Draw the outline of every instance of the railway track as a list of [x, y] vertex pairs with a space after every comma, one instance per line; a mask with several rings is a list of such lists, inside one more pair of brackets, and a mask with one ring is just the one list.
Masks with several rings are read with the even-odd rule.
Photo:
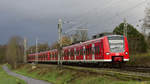
[[[79, 66], [63, 65], [62, 69], [67, 69], [68, 71], [68, 69], [72, 71], [74, 70], [75, 71], [83, 72], [91, 74], [97, 74], [104, 75], [113, 76], [111, 77], [116, 76], [116, 74], [120, 76], [118, 77], [124, 77], [126, 79], [130, 78], [131, 79], [141, 81], [149, 81], [150, 79], [150, 67], [144, 67], [140, 66], [142, 67], [136, 66], [127, 66], [123, 68], [113, 68], [107, 67], [109, 68], [103, 67], [91, 67], [91, 66], [89, 67], [85, 66], [87, 67]], [[58, 66], [53, 64], [38, 64], [37, 66], [42, 68], [43, 66], [43, 68], [46, 67], [53, 67], [58, 68]]]
[[[71, 66], [74, 67], [81, 67], [86, 68], [99, 69], [108, 69], [112, 70], [110, 69], [117, 70], [128, 71], [137, 72], [150, 73], [150, 67], [138, 66], [130, 66], [126, 65], [122, 67], [111, 67], [105, 66], [101, 67], [93, 65], [85, 65], [87, 66], [83, 65], [63, 65], [64, 68], [64, 66], [67, 67]], [[45, 67], [52, 66], [58, 66], [55, 64], [38, 64], [43, 66]]]
[[126, 66], [122, 68], [120, 68], [121, 70], [132, 71], [137, 72], [150, 73], [150, 67], [138, 66]]

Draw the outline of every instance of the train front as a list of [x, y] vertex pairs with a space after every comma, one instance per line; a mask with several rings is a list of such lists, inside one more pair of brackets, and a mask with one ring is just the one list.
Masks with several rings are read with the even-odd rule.
[[129, 53], [128, 42], [126, 37], [122, 35], [110, 35], [105, 37], [105, 41], [104, 45], [106, 46], [104, 50], [105, 54], [104, 59], [110, 59], [112, 63], [113, 62], [125, 62], [129, 61]]

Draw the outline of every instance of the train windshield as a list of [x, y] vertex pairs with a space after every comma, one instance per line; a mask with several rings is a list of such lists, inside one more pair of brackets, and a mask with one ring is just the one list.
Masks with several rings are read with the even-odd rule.
[[124, 37], [122, 36], [108, 36], [108, 38], [110, 49], [111, 52], [124, 52]]

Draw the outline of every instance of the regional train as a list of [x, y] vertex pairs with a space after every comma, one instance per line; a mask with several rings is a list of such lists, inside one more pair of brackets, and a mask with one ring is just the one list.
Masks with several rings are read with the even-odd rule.
[[[83, 42], [82, 42], [68, 46], [62, 48], [62, 54], [60, 59], [62, 63], [96, 63], [125, 63], [129, 61], [129, 53], [128, 42], [126, 36], [120, 35], [107, 35], [105, 36], [91, 40], [90, 40]], [[35, 53], [28, 54], [27, 58], [28, 62], [39, 62], [57, 63], [58, 61], [58, 50], [56, 49], [52, 50], [46, 51], [43, 52]]]

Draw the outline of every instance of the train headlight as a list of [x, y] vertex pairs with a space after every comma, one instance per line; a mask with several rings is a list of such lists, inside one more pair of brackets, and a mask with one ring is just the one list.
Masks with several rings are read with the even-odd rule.
[[109, 51], [108, 53], [107, 51], [106, 55], [110, 55]]
[[129, 52], [125, 52], [126, 56], [128, 53]]

